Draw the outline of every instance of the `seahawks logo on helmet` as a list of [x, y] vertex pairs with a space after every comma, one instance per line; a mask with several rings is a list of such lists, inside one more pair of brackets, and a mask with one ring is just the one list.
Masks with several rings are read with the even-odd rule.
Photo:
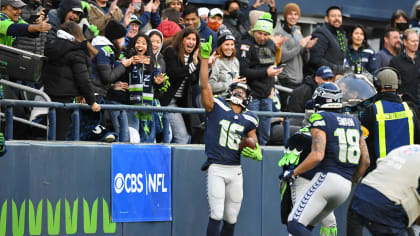
[[314, 93], [312, 97], [314, 107], [316, 110], [325, 109], [341, 109], [343, 106], [342, 102], [343, 98], [343, 96], [342, 92], [335, 83], [326, 82], [318, 86], [314, 92]]
[[[246, 108], [252, 100], [251, 91], [250, 87], [247, 84], [243, 83], [236, 82], [229, 85], [227, 92], [226, 100], [231, 102], [234, 104], [242, 106], [244, 108]], [[244, 99], [239, 95], [234, 94], [233, 91], [238, 88], [240, 88], [246, 93], [246, 97]]]

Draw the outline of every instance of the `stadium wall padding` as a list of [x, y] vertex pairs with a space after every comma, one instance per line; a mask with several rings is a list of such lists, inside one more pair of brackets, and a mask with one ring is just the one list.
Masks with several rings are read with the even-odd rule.
[[[199, 170], [205, 160], [204, 145], [172, 145], [172, 222], [150, 222], [116, 223], [108, 222], [103, 218], [111, 215], [111, 145], [98, 143], [64, 142], [37, 142], [7, 141], [8, 151], [0, 160], [0, 236], [55, 235], [107, 235], [130, 236], [197, 236], [206, 234], [209, 212], [206, 193], [206, 172]], [[242, 162], [244, 181], [244, 198], [236, 229], [235, 236], [260, 236], [287, 235], [286, 227], [281, 224], [280, 213], [279, 175], [281, 171], [277, 163], [283, 152], [283, 147], [263, 147], [263, 162], [257, 162], [244, 158]], [[348, 203], [336, 210], [339, 235], [345, 235], [345, 218]], [[314, 229], [314, 235], [318, 235], [319, 226]]]

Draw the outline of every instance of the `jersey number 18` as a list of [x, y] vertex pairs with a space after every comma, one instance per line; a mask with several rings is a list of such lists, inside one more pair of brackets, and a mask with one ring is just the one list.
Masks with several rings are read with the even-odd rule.
[[339, 145], [339, 158], [340, 162], [345, 163], [357, 164], [359, 163], [360, 153], [360, 149], [359, 144], [360, 134], [358, 130], [356, 129], [351, 129], [337, 128], [334, 133], [335, 134], [333, 135], [338, 137]]

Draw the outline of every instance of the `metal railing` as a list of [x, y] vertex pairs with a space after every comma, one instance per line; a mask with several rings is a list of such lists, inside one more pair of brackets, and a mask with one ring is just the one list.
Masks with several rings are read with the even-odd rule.
[[[80, 110], [90, 110], [90, 106], [86, 104], [67, 103], [31, 101], [5, 99], [0, 100], [0, 105], [5, 106], [6, 107], [5, 114], [5, 120], [6, 124], [5, 131], [5, 137], [7, 141], [13, 139], [13, 107], [45, 107], [49, 108], [48, 117], [48, 129], [47, 140], [56, 140], [56, 109], [60, 108], [73, 110], [72, 116], [73, 128], [73, 134], [74, 140], [80, 140]], [[101, 104], [101, 110], [121, 110], [119, 120], [127, 119], [126, 111], [130, 110], [132, 111], [155, 112], [186, 113], [187, 114], [204, 114], [205, 110], [201, 108], [189, 108], [167, 107], [141, 106]], [[286, 142], [290, 135], [290, 123], [289, 118], [303, 118], [304, 114], [299, 113], [279, 112], [263, 112], [259, 111], [255, 112], [258, 116], [271, 117], [283, 117], [284, 119], [283, 123], [284, 129], [284, 142]], [[125, 123], [120, 121], [120, 134], [125, 133], [123, 132], [129, 128], [123, 124]], [[129, 142], [128, 137], [120, 137], [120, 142]]]

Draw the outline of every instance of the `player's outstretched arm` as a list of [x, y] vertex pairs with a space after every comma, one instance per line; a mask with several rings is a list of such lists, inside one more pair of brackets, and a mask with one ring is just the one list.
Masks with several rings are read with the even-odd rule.
[[367, 146], [365, 141], [363, 137], [360, 137], [360, 149], [361, 153], [360, 156], [359, 163], [353, 175], [352, 183], [357, 183], [363, 175], [369, 166], [370, 164], [370, 160]]
[[200, 81], [201, 97], [203, 105], [206, 111], [209, 112], [213, 109], [214, 105], [214, 100], [212, 90], [210, 85], [208, 82], [209, 73], [208, 66], [208, 59], [212, 50], [211, 47], [212, 40], [212, 36], [210, 36], [208, 42], [206, 43], [201, 43], [201, 58], [200, 77]]
[[293, 177], [306, 172], [312, 169], [319, 163], [324, 159], [325, 150], [326, 146], [326, 133], [323, 131], [319, 129], [315, 128], [311, 128], [312, 141], [311, 150], [310, 154], [307, 157], [298, 167], [294, 170]]

